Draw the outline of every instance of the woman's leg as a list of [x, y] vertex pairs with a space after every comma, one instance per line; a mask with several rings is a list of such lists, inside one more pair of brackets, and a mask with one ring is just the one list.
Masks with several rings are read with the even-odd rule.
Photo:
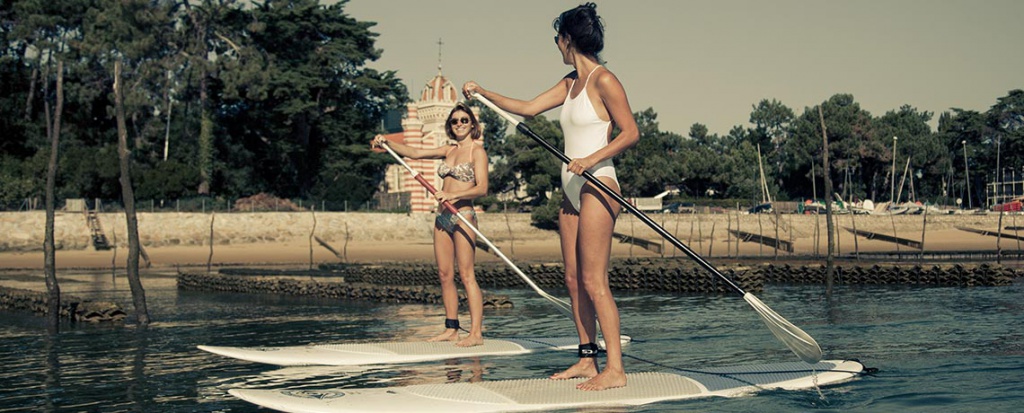
[[[454, 281], [455, 272], [454, 265], [454, 246], [451, 234], [436, 226], [433, 233], [434, 241], [434, 253], [438, 268], [439, 279], [442, 293], [442, 298], [446, 319], [458, 319], [458, 301], [457, 288]], [[428, 340], [432, 342], [437, 341], [453, 341], [458, 340], [459, 336], [458, 328], [446, 328], [444, 332]]]
[[[460, 221], [453, 236], [454, 240], [455, 256], [458, 263], [459, 274], [466, 292], [471, 320], [470, 334], [455, 344], [463, 347], [483, 345], [482, 332], [483, 306], [482, 292], [476, 280], [474, 269], [476, 235], [471, 229], [465, 228], [465, 224]], [[476, 217], [471, 215], [468, 219], [476, 225]]]
[[[609, 286], [608, 271], [612, 238], [615, 222], [620, 206], [612, 199], [588, 183], [582, 190], [577, 249], [580, 285], [582, 289], [580, 295], [588, 297], [597, 318], [607, 350], [607, 360], [601, 372], [589, 380], [576, 386], [582, 390], [602, 390], [626, 385], [626, 377], [624, 371], [620, 338], [620, 320], [618, 310]], [[617, 190], [615, 182], [605, 178], [601, 178], [604, 183]]]
[[[574, 320], [581, 344], [594, 343], [596, 331], [593, 306], [586, 294], [579, 294], [582, 290], [578, 275], [577, 254], [577, 233], [579, 226], [579, 215], [573, 208], [568, 200], [563, 200], [559, 215], [559, 230], [565, 273], [565, 282], [571, 300]], [[549, 377], [553, 379], [567, 379], [581, 377], [595, 377], [598, 373], [597, 366], [593, 357], [582, 357], [577, 363], [565, 370]]]

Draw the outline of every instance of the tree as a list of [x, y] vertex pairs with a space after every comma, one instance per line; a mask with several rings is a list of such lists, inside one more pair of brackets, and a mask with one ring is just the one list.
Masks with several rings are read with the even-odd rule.
[[[640, 133], [640, 139], [636, 146], [624, 152], [615, 161], [618, 167], [617, 172], [623, 196], [652, 196], [662, 192], [668, 186], [681, 184], [682, 166], [675, 156], [682, 147], [681, 137], [672, 133], [659, 131], [657, 115], [651, 107], [641, 112], [633, 113]], [[611, 132], [613, 137], [618, 134], [617, 128]]]
[[[54, 234], [55, 202], [54, 191], [56, 180], [63, 102], [63, 64], [62, 60], [57, 60], [56, 69], [56, 94], [52, 125], [48, 124], [48, 129], [51, 140], [50, 155], [47, 171], [46, 188], [46, 216], [44, 248], [44, 265], [45, 277], [48, 293], [48, 324], [50, 332], [55, 332], [59, 330], [60, 304], [60, 290], [56, 276], [56, 267]], [[50, 119], [48, 110], [46, 120]]]
[[[878, 119], [875, 127], [881, 137], [898, 137], [896, 158], [897, 172], [895, 181], [897, 186], [903, 181], [902, 174], [909, 158], [910, 172], [913, 176], [908, 179], [903, 188], [896, 188], [896, 192], [904, 194], [901, 200], [936, 199], [941, 196], [941, 182], [949, 167], [949, 154], [939, 138], [931, 129], [928, 123], [932, 117], [931, 112], [921, 112], [906, 104], [896, 111], [890, 111]], [[913, 193], [918, 199], [910, 199], [909, 182], [911, 178], [914, 183]]]
[[[160, 102], [159, 86], [153, 87], [152, 80], [155, 73], [162, 75], [162, 71], [153, 68], [162, 66], [162, 56], [167, 53], [164, 39], [170, 31], [171, 24], [169, 9], [145, 0], [105, 0], [94, 4], [86, 13], [84, 28], [85, 38], [82, 44], [94, 59], [99, 68], [112, 63], [112, 72], [101, 71], [112, 84], [119, 164], [121, 196], [126, 216], [129, 250], [127, 260], [127, 274], [135, 308], [136, 321], [141, 325], [148, 325], [150, 321], [144, 290], [139, 275], [139, 259], [141, 248], [139, 239], [134, 190], [132, 184], [132, 155], [128, 139], [128, 118], [132, 119], [135, 126], [153, 121], [150, 102]], [[136, 147], [142, 139], [135, 139]]]
[[[248, 64], [257, 65], [262, 76], [227, 76], [220, 79], [225, 109], [239, 104], [245, 111], [222, 111], [221, 118], [227, 123], [246, 126], [228, 129], [232, 136], [242, 137], [242, 144], [260, 161], [265, 160], [276, 168], [261, 168], [261, 178], [286, 195], [336, 194], [335, 201], [362, 202], [369, 198], [368, 191], [346, 192], [332, 191], [330, 187], [376, 187], [367, 177], [375, 176], [372, 167], [380, 162], [368, 163], [356, 160], [367, 157], [366, 144], [386, 110], [402, 107], [408, 99], [406, 89], [392, 71], [380, 72], [364, 67], [365, 63], [379, 58], [381, 51], [374, 47], [373, 23], [356, 21], [344, 13], [344, 1], [326, 7], [313, 0], [286, 1], [274, 0], [260, 4], [252, 12], [253, 23], [237, 28], [247, 41], [246, 46], [258, 51], [263, 60], [251, 59]], [[240, 67], [233, 73], [254, 70]]]
[[508, 159], [518, 149], [511, 144], [507, 136], [508, 127], [505, 119], [478, 100], [472, 100], [467, 103], [473, 107], [479, 108], [480, 113], [479, 120], [484, 126], [483, 136], [485, 148], [492, 166], [489, 176], [489, 187], [492, 193], [498, 194], [517, 193], [522, 185], [517, 172], [512, 167]]
[[[44, 85], [42, 97], [46, 137], [49, 144], [45, 191], [46, 219], [44, 241], [44, 268], [48, 297], [48, 329], [53, 332], [58, 331], [60, 311], [60, 290], [56, 275], [56, 258], [54, 234], [54, 225], [56, 202], [55, 191], [57, 176], [60, 140], [64, 102], [64, 61], [70, 54], [70, 44], [77, 39], [81, 30], [80, 2], [70, 2], [66, 4], [55, 4], [38, 1], [25, 1], [16, 6], [15, 13], [22, 19], [11, 31], [23, 46], [15, 49], [23, 53], [35, 55], [30, 61], [33, 66], [33, 79], [30, 83], [24, 119], [29, 122], [33, 117], [32, 104], [36, 74], [43, 73], [40, 83]], [[49, 92], [50, 70], [54, 71], [55, 94], [52, 98], [53, 106], [51, 110]], [[26, 53], [30, 48], [33, 53]]]
[[954, 108], [951, 113], [947, 112], [940, 116], [937, 135], [938, 139], [944, 146], [949, 156], [951, 170], [947, 171], [947, 188], [946, 192], [950, 197], [962, 199], [962, 205], [973, 205], [970, 199], [981, 199], [977, 195], [968, 193], [967, 188], [971, 188], [972, 192], [978, 188], [977, 182], [973, 182], [969, 186], [967, 178], [976, 179], [977, 174], [971, 175], [969, 170], [978, 168], [971, 168], [971, 163], [976, 162], [978, 149], [982, 147], [986, 137], [991, 135], [990, 128], [986, 116], [976, 111]]
[[[534, 206], [542, 204], [548, 199], [547, 192], [561, 191], [560, 182], [561, 161], [535, 142], [530, 137], [517, 132], [507, 137], [509, 147], [518, 149], [506, 156], [509, 167], [519, 173], [519, 181], [525, 184], [524, 190]], [[556, 148], [562, 148], [564, 140], [561, 129], [557, 121], [550, 121], [543, 117], [539, 116], [523, 120], [529, 128]]]
[[1024, 90], [1016, 89], [1008, 92], [1006, 96], [998, 98], [996, 103], [985, 114], [991, 131], [996, 139], [996, 147], [988, 146], [988, 164], [996, 167], [990, 176], [988, 182], [1003, 181], [1004, 170], [1009, 169], [1014, 171], [1014, 176], [1018, 171], [1024, 176], [1024, 121]]
[[[889, 163], [892, 155], [876, 132], [872, 116], [855, 102], [853, 96], [848, 94], [836, 94], [822, 104], [823, 115], [828, 121], [831, 165], [833, 171], [849, 170], [863, 185], [850, 189], [854, 196], [876, 199], [889, 171]], [[785, 153], [780, 181], [785, 182], [785, 189], [793, 198], [811, 197], [815, 184], [811, 179], [819, 179], [822, 167], [814, 168], [815, 174], [811, 174], [812, 164], [820, 164], [821, 148], [820, 122], [817, 107], [807, 108], [793, 123], [793, 130], [783, 149]], [[831, 194], [824, 194], [825, 199], [831, 199]], [[837, 176], [829, 176], [835, 181]]]
[[[787, 156], [784, 150], [791, 131], [792, 123], [795, 118], [793, 110], [776, 100], [763, 99], [758, 104], [754, 105], [749, 120], [755, 127], [749, 131], [749, 138], [755, 149], [760, 146], [763, 155], [761, 160], [770, 166], [765, 169], [766, 175], [765, 180], [781, 187], [782, 185], [781, 175], [784, 161]], [[776, 175], [779, 179], [772, 179], [771, 174]]]

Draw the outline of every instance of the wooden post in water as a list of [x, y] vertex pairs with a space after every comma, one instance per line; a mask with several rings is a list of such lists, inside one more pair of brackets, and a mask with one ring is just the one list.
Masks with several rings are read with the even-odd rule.
[[703, 252], [703, 242], [702, 223], [700, 222], [697, 223], [698, 237], [698, 246], [697, 251]]
[[[792, 215], [794, 214], [789, 214], [789, 228], [790, 228], [788, 241], [789, 240], [791, 246], [795, 245], [794, 242], [794, 229]], [[792, 251], [791, 255], [795, 254], [796, 252], [795, 246]]]
[[728, 259], [731, 255], [731, 220], [732, 214], [727, 212], [727, 221], [726, 244], [726, 256]]
[[343, 261], [348, 264], [347, 255], [347, 249], [348, 243], [351, 238], [349, 230], [349, 228], [347, 220], [345, 222], [345, 242], [343, 246]]
[[[898, 238], [898, 236], [894, 218], [894, 217], [892, 213], [891, 203], [890, 205], [890, 209], [889, 214], [892, 227], [893, 231], [893, 236], [894, 238]], [[901, 261], [901, 256], [899, 253], [900, 251], [899, 242], [895, 243], [896, 247], [897, 257], [897, 261]]]
[[713, 255], [714, 235], [716, 222], [714, 220], [713, 223], [710, 235], [709, 245], [708, 256], [710, 257], [714, 256]]
[[855, 212], [851, 210], [851, 222], [855, 233], [853, 237], [854, 243], [855, 260], [859, 261], [859, 245], [858, 238], [856, 234], [857, 229], [856, 227]]
[[[841, 232], [836, 230], [835, 234], [836, 250], [836, 255], [842, 255], [841, 242]], [[832, 220], [831, 220], [833, 224], [833, 228], [838, 228], [838, 215], [834, 215]]]
[[[660, 257], [664, 259], [665, 253], [665, 239], [666, 238], [662, 237], [661, 242]], [[661, 227], [664, 228], [665, 226], [665, 214], [662, 214], [661, 221]]]
[[[676, 217], [676, 221], [675, 230], [673, 235], [678, 236], [679, 217]], [[675, 257], [676, 255], [677, 250], [674, 246], [673, 249], [672, 257]]]
[[1014, 214], [1013, 219], [1014, 233], [1017, 240], [1017, 250], [1018, 254], [1017, 255], [1019, 261], [1021, 254], [1021, 240], [1018, 234], [1018, 228], [1016, 221], [1016, 215], [1018, 214]]
[[[634, 220], [632, 216], [630, 218], [630, 235], [634, 240], [635, 238], [634, 225]], [[629, 249], [629, 257], [633, 258], [633, 247], [635, 244], [634, 242], [630, 242]]]
[[997, 228], [997, 250], [996, 248], [997, 256], [997, 264], [1001, 264], [1001, 241], [1002, 225], [1005, 206], [1000, 208], [998, 223]]
[[774, 208], [773, 208], [775, 231], [775, 240], [774, 257], [777, 261], [778, 257], [779, 248], [781, 239], [779, 235], [779, 218], [778, 211]]
[[211, 273], [212, 258], [214, 254], [214, 229], [215, 215], [215, 211], [211, 210], [210, 230], [209, 247], [209, 252], [207, 264], [207, 274]]
[[515, 257], [515, 252], [514, 248], [515, 240], [514, 233], [511, 226], [509, 217], [507, 209], [507, 203], [503, 203], [503, 210], [505, 218], [507, 228], [509, 233], [510, 247], [510, 253], [513, 259]]
[[313, 221], [311, 230], [308, 241], [309, 241], [309, 269], [312, 270], [314, 265], [314, 258], [313, 239], [315, 234], [315, 230], [317, 225], [317, 221], [315, 213], [315, 203], [313, 203], [310, 208], [311, 213]]
[[927, 222], [928, 208], [926, 204], [925, 206], [923, 216], [922, 231], [920, 252], [919, 257], [919, 261], [923, 263], [924, 257], [926, 233]]
[[[736, 245], [735, 249], [736, 257], [739, 257], [740, 253], [739, 254], [740, 243], [741, 241], [738, 236], [736, 238], [735, 236]], [[737, 233], [741, 232], [740, 223], [739, 206], [737, 202]]]
[[[759, 227], [759, 235], [763, 240], [763, 226], [761, 218], [761, 214], [757, 214]], [[759, 257], [763, 255], [763, 242], [759, 242]]]

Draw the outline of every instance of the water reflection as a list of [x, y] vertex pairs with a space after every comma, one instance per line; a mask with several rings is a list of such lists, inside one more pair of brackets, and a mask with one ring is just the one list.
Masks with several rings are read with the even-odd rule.
[[[415, 340], [435, 334], [444, 316], [440, 306], [379, 304], [341, 300], [178, 291], [167, 277], [155, 277], [146, 287], [154, 322], [147, 330], [128, 325], [63, 325], [59, 335], [46, 335], [44, 319], [17, 313], [0, 313], [0, 412], [27, 411], [252, 411], [254, 407], [227, 394], [230, 388], [276, 388], [329, 389], [498, 380], [544, 377], [575, 362], [575, 352], [550, 352], [511, 357], [460, 358], [434, 362], [364, 368], [338, 367], [275, 367], [233, 360], [196, 350], [195, 345], [264, 346]], [[829, 300], [820, 286], [771, 286], [757, 296], [780, 314], [815, 337], [829, 358], [858, 358], [882, 371], [878, 376], [817, 392], [769, 392], [755, 397], [715, 401], [699, 400], [659, 403], [637, 408], [582, 410], [587, 411], [748, 411], [781, 412], [814, 410], [887, 411], [908, 408], [931, 410], [1012, 411], [1024, 403], [1024, 388], [1019, 371], [1024, 371], [1024, 285], [993, 288], [935, 288], [838, 285]], [[617, 295], [624, 332], [637, 340], [623, 349], [629, 355], [673, 367], [692, 368], [794, 360], [793, 354], [773, 337], [750, 306], [737, 296], [695, 296], [631, 292]], [[573, 336], [572, 323], [529, 290], [501, 290], [517, 304], [513, 310], [487, 311], [485, 334], [495, 337]], [[108, 273], [68, 284], [68, 293], [92, 299], [131, 303], [126, 283], [112, 283]], [[626, 359], [628, 371], [658, 371], [662, 368], [636, 359]]]
[[44, 394], [44, 410], [54, 410], [57, 404], [54, 399], [61, 395], [55, 393], [62, 389], [61, 378], [61, 367], [59, 355], [60, 343], [60, 334], [53, 334], [48, 332], [44, 337], [44, 349], [46, 364], [44, 386], [47, 390]]

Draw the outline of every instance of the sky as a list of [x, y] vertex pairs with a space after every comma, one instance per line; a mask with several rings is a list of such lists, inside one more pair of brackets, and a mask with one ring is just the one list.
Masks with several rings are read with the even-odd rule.
[[[623, 84], [633, 112], [654, 108], [661, 130], [687, 135], [693, 123], [705, 124], [711, 133], [723, 135], [735, 126], [750, 127], [749, 117], [754, 105], [765, 99], [776, 99], [799, 114], [839, 93], [851, 93], [862, 108], [877, 117], [906, 105], [934, 114], [931, 127], [936, 128], [938, 115], [953, 108], [984, 112], [1013, 89], [1024, 89], [1024, 0], [608, 0], [595, 2], [605, 25], [605, 48], [601, 56]], [[440, 38], [440, 64], [442, 73], [458, 87], [472, 79], [485, 88], [513, 98], [529, 99], [549, 89], [572, 68], [563, 64], [553, 39], [552, 21], [563, 11], [579, 5], [580, 1], [550, 0], [349, 0], [345, 13], [358, 20], [376, 22], [377, 48], [384, 50], [380, 59], [367, 65], [378, 70], [395, 70], [414, 98], [438, 71]], [[556, 120], [557, 109], [545, 114]]]

